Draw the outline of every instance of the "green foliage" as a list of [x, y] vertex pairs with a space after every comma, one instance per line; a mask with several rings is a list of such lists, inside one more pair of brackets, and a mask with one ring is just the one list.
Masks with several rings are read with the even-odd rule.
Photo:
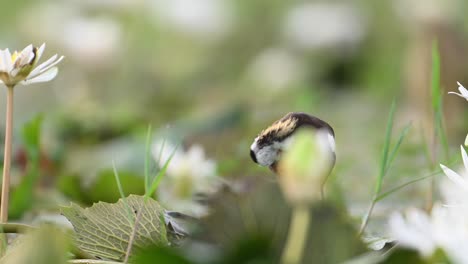
[[[379, 201], [379, 197], [382, 189], [383, 180], [387, 173], [401, 145], [411, 126], [409, 123], [400, 133], [397, 142], [391, 150], [391, 144], [394, 116], [396, 105], [395, 100], [393, 100], [390, 110], [389, 115], [387, 122], [386, 132], [384, 140], [384, 145], [382, 151], [382, 155], [380, 165], [379, 172], [375, 186], [374, 195], [368, 210], [366, 214], [364, 215], [363, 220], [361, 227], [360, 233], [363, 233], [372, 214], [375, 204]], [[386, 195], [391, 194], [387, 193]]]
[[32, 207], [34, 200], [34, 189], [38, 182], [40, 175], [40, 145], [41, 127], [43, 119], [42, 115], [38, 115], [23, 126], [21, 136], [26, 152], [26, 171], [20, 183], [12, 192], [10, 201], [9, 214], [10, 218], [15, 219], [20, 218], [23, 214], [26, 211]]
[[66, 264], [69, 256], [68, 251], [70, 244], [65, 234], [57, 228], [52, 226], [44, 226], [32, 231], [17, 241], [0, 261], [3, 264], [25, 264], [29, 263], [40, 264]]
[[391, 264], [395, 263], [404, 264], [427, 264], [420, 256], [417, 251], [406, 249], [399, 248], [391, 253], [384, 261], [380, 262], [380, 264]]
[[58, 178], [58, 179], [56, 184], [59, 191], [69, 198], [75, 201], [83, 203], [87, 203], [90, 199], [88, 197], [88, 193], [83, 188], [81, 183], [82, 179], [77, 175], [63, 175]]
[[[90, 203], [99, 201], [110, 202], [115, 202], [122, 197], [121, 196], [114, 174], [114, 170], [108, 169], [110, 170], [103, 170], [97, 175], [95, 180], [89, 188], [86, 188], [86, 196], [87, 200], [86, 202]], [[119, 173], [119, 178], [121, 183], [122, 189], [125, 194], [133, 194], [144, 195], [144, 178], [138, 175], [131, 172], [121, 171]]]
[[[128, 198], [120, 199], [117, 203], [113, 204], [100, 202], [89, 208], [84, 209], [74, 204], [69, 207], [61, 207], [62, 213], [73, 225], [76, 233], [75, 242], [78, 247], [83, 251], [99, 259], [104, 259], [120, 261], [124, 259], [133, 229], [137, 227], [132, 246], [136, 249], [141, 249], [151, 245], [167, 245], [169, 241], [160, 239], [166, 236], [160, 234], [166, 232], [164, 224], [160, 220], [163, 213], [163, 208], [154, 200], [145, 198], [141, 196], [130, 195]], [[129, 219], [126, 213], [127, 211], [126, 202], [132, 210], [133, 219]], [[141, 216], [138, 221], [135, 220], [139, 210]]]
[[164, 176], [171, 161], [173, 157], [177, 150], [178, 146], [176, 146], [168, 159], [167, 159], [162, 167], [152, 180], [151, 184], [149, 188], [145, 194], [145, 197], [149, 197], [153, 195], [158, 187], [160, 182]]
[[174, 264], [188, 264], [195, 263], [188, 260], [187, 258], [183, 257], [181, 253], [172, 248], [156, 246], [152, 246], [141, 250], [135, 253], [130, 262], [134, 264], [151, 264], [155, 263]]
[[[144, 169], [145, 183], [145, 193], [148, 193], [148, 191], [150, 187], [150, 169], [151, 151], [151, 142], [152, 132], [151, 125], [149, 125], [148, 128], [146, 140], [145, 149], [145, 165]], [[164, 143], [162, 147], [161, 148], [161, 152], [164, 147]], [[161, 158], [161, 155], [157, 156]]]
[[247, 234], [235, 243], [233, 247], [229, 249], [219, 261], [219, 263], [226, 264], [248, 263], [265, 264], [274, 263], [276, 258], [272, 252], [273, 244], [270, 236], [264, 234], [252, 232], [253, 233]]
[[432, 63], [431, 94], [432, 104], [434, 119], [434, 132], [439, 141], [442, 146], [444, 151], [445, 159], [448, 159], [448, 144], [446, 135], [443, 123], [443, 102], [442, 89], [440, 85], [440, 56], [437, 43], [435, 40], [432, 47]]
[[[257, 185], [247, 193], [236, 193], [226, 190], [219, 196], [214, 197], [208, 202], [212, 207], [212, 214], [205, 218], [201, 219], [201, 226], [194, 236], [196, 240], [207, 241], [220, 248], [222, 254], [215, 263], [277, 263], [285, 244], [291, 211], [276, 184], [268, 183], [262, 183]], [[360, 240], [349, 217], [345, 214], [343, 209], [329, 202], [322, 202], [312, 206], [310, 211], [312, 219], [307, 235], [304, 260], [308, 263], [338, 263], [364, 252], [365, 247]]]
[[447, 256], [443, 250], [438, 249], [434, 252], [432, 256], [424, 258], [416, 251], [414, 250], [402, 248], [397, 248], [391, 251], [390, 251], [385, 260], [378, 262], [380, 264], [391, 264], [395, 263], [408, 264], [432, 264], [449, 263], [453, 263]]

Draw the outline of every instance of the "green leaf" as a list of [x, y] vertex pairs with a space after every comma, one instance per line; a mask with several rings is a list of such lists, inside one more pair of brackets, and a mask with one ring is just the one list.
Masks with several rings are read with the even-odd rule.
[[428, 262], [424, 261], [418, 253], [417, 251], [411, 249], [399, 248], [395, 249], [397, 250], [391, 251], [390, 251], [387, 257], [384, 261], [378, 263], [383, 264], [405, 263], [418, 264], [429, 264]]
[[20, 218], [24, 212], [31, 208], [34, 200], [34, 187], [36, 185], [40, 175], [40, 137], [41, 133], [42, 115], [38, 115], [23, 126], [21, 135], [26, 151], [26, 163], [27, 165], [25, 174], [21, 181], [16, 188], [12, 190], [10, 201], [9, 214], [10, 218], [15, 219]]
[[[114, 173], [112, 169], [106, 169], [99, 172], [91, 186], [85, 190], [88, 200], [87, 202], [90, 203], [101, 201], [114, 203], [121, 197]], [[140, 175], [127, 171], [119, 171], [119, 178], [123, 192], [128, 195], [131, 194], [136, 194], [140, 195], [144, 194], [144, 178]]]
[[[132, 209], [132, 213], [133, 219], [128, 219], [126, 206], [122, 198], [114, 204], [100, 202], [89, 208], [84, 209], [75, 204], [71, 204], [71, 207], [62, 207], [62, 213], [72, 224], [76, 233], [75, 242], [78, 247], [83, 251], [97, 258], [120, 261], [124, 259], [132, 233], [133, 227], [137, 228], [133, 241], [133, 249], [141, 249], [151, 245], [166, 245], [167, 241], [161, 241], [161, 233], [166, 231], [165, 226], [160, 222], [160, 218], [163, 214], [163, 209], [158, 202], [152, 199], [146, 199], [141, 196], [131, 195], [124, 200]], [[139, 220], [135, 223], [136, 216], [141, 209]]]
[[172, 248], [152, 246], [153, 247], [146, 248], [136, 253], [134, 257], [131, 259], [131, 263], [136, 264], [151, 264], [155, 263], [174, 264], [189, 264], [193, 263], [183, 256], [183, 255]]
[[33, 158], [37, 159], [39, 155], [39, 150], [41, 130], [42, 123], [43, 119], [43, 115], [37, 115], [37, 116], [25, 124], [22, 129], [22, 134], [21, 132], [23, 142], [30, 157], [28, 157], [29, 159]]

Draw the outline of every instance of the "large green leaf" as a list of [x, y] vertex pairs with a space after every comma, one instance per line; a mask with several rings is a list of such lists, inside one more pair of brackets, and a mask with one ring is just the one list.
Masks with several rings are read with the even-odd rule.
[[[166, 232], [163, 217], [163, 209], [158, 202], [152, 199], [146, 199], [141, 196], [132, 195], [124, 199], [120, 199], [117, 203], [112, 204], [100, 202], [89, 208], [84, 209], [75, 204], [62, 208], [62, 214], [73, 224], [76, 234], [76, 245], [83, 251], [99, 259], [115, 260], [119, 261], [125, 258], [130, 239], [132, 242], [132, 252], [150, 245], [167, 245]], [[127, 206], [130, 206], [133, 214], [129, 215]]]

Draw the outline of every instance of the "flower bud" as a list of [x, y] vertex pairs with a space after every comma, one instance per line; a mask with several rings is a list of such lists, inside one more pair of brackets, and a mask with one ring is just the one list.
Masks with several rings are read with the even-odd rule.
[[278, 166], [279, 181], [283, 192], [287, 200], [294, 205], [301, 204], [308, 204], [320, 198], [322, 184], [330, 173], [335, 163], [335, 145], [334, 138], [326, 129], [316, 130], [308, 128], [301, 128], [291, 140], [291, 144], [283, 154]]

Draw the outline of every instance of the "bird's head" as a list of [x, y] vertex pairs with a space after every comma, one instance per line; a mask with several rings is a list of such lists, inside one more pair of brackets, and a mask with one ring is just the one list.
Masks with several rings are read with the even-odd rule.
[[276, 166], [281, 157], [281, 153], [288, 148], [295, 133], [298, 129], [304, 127], [316, 129], [318, 131], [324, 131], [326, 135], [324, 139], [335, 157], [335, 138], [333, 128], [326, 122], [316, 117], [300, 112], [293, 112], [286, 115], [261, 132], [254, 140], [250, 148], [250, 155], [253, 161], [262, 166], [267, 166], [272, 170], [276, 172]]

